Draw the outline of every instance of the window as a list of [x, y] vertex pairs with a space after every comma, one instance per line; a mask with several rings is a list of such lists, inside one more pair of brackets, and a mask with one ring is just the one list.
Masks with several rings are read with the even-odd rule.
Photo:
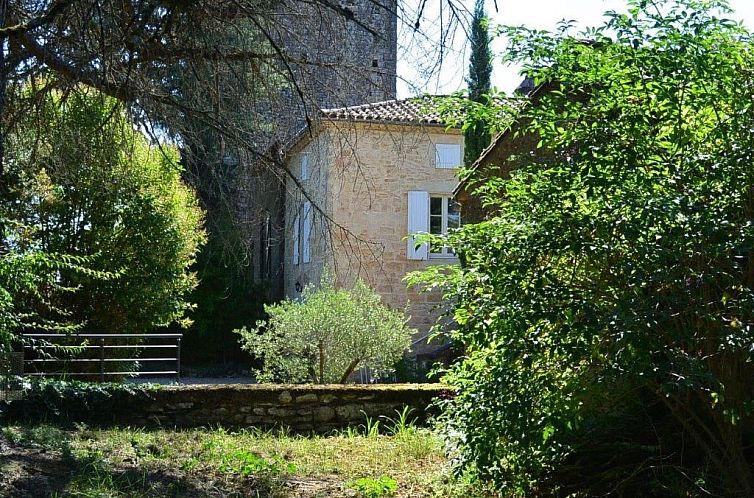
[[436, 159], [435, 164], [436, 168], [449, 169], [457, 168], [462, 164], [461, 155], [461, 144], [439, 144], [435, 144]]
[[309, 263], [311, 260], [310, 242], [313, 225], [313, 213], [311, 203], [312, 202], [306, 201], [303, 208], [303, 238], [302, 257], [303, 263]]
[[292, 257], [292, 262], [294, 265], [298, 265], [300, 261], [300, 255], [299, 251], [300, 243], [300, 215], [301, 214], [297, 213], [294, 219], [292, 228], [293, 232], [292, 237], [293, 246]]
[[272, 234], [271, 221], [271, 217], [269, 213], [266, 213], [260, 234], [260, 270], [261, 278], [265, 280], [270, 280], [272, 272], [271, 243]]
[[308, 168], [309, 154], [305, 153], [301, 155], [300, 168], [300, 180], [308, 180]]
[[[429, 210], [429, 233], [433, 235], [447, 235], [449, 231], [460, 227], [460, 205], [451, 198], [447, 196], [431, 196]], [[451, 248], [444, 246], [437, 247], [433, 246], [430, 249], [430, 254], [438, 256], [453, 256], [455, 255]]]
[[460, 205], [448, 195], [431, 195], [427, 192], [419, 191], [409, 191], [408, 196], [408, 235], [407, 258], [415, 260], [425, 260], [429, 257], [453, 257], [454, 253], [449, 247], [443, 246], [429, 248], [427, 244], [421, 244], [417, 246], [414, 234], [429, 233], [436, 235], [446, 235], [449, 231], [460, 227]]

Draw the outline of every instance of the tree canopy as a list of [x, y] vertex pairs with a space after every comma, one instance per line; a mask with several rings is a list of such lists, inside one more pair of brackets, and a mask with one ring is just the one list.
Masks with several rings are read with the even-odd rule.
[[92, 330], [118, 333], [143, 332], [184, 319], [189, 306], [185, 294], [197, 284], [189, 269], [205, 236], [202, 227], [202, 214], [193, 191], [183, 184], [177, 151], [168, 145], [154, 146], [126, 120], [123, 104], [90, 88], [78, 87], [66, 93], [56, 91], [36, 96], [37, 104], [34, 111], [20, 118], [8, 140], [9, 147], [6, 162], [9, 174], [18, 178], [18, 188], [13, 191], [14, 201], [7, 211], [14, 223], [34, 228], [12, 242], [21, 250], [33, 250], [43, 254], [65, 254], [85, 258], [93, 269], [115, 275], [108, 280], [60, 270], [57, 278], [60, 284], [77, 290], [60, 297], [56, 305], [67, 312], [70, 319]]
[[[647, 494], [671, 485], [692, 494], [707, 490], [728, 496], [754, 495], [752, 470], [754, 343], [754, 170], [752, 164], [754, 46], [749, 31], [724, 16], [730, 13], [723, 2], [686, 0], [656, 2], [628, 1], [628, 13], [607, 12], [604, 25], [575, 35], [566, 23], [555, 33], [518, 28], [503, 29], [511, 41], [507, 59], [521, 64], [540, 90], [509, 133], [538, 135], [543, 154], [513, 151], [522, 167], [508, 177], [494, 178], [480, 190], [493, 214], [486, 222], [461, 228], [450, 240], [465, 262], [449, 281], [445, 270], [433, 269], [423, 278], [448, 285], [448, 297], [457, 303], [454, 314], [459, 327], [454, 336], [466, 349], [466, 356], [445, 377], [460, 393], [448, 406], [444, 421], [458, 448], [463, 467], [523, 496], [549, 487], [560, 464], [579, 462], [577, 450], [632, 456], [634, 464], [614, 469], [601, 488], [584, 476], [571, 492]], [[647, 429], [637, 436], [630, 423], [642, 417]], [[594, 470], [605, 464], [594, 460]], [[681, 452], [679, 442], [690, 445]]]

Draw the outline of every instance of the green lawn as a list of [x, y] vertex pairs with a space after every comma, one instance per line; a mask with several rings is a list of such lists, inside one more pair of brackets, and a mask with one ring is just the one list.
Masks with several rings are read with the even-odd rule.
[[431, 431], [397, 423], [380, 435], [374, 426], [338, 432], [328, 436], [307, 437], [252, 430], [232, 432], [221, 429], [172, 430], [114, 429], [94, 429], [83, 427], [68, 430], [46, 425], [32, 426], [13, 426], [0, 429], [0, 496], [154, 497], [159, 496], [190, 497], [208, 496], [293, 497], [462, 497], [467, 498], [488, 496], [475, 486], [451, 479], [440, 439]]

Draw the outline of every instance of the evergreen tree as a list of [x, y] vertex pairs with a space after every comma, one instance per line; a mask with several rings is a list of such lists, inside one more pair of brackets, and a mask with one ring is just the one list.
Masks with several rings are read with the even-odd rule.
[[[471, 46], [471, 51], [469, 69], [469, 75], [467, 81], [470, 100], [483, 103], [484, 96], [489, 92], [491, 85], [490, 81], [492, 69], [492, 55], [490, 47], [490, 40], [483, 0], [476, 0], [471, 26], [470, 42]], [[478, 120], [465, 130], [465, 143], [464, 164], [469, 167], [479, 156], [484, 149], [490, 142], [490, 134], [483, 120]]]

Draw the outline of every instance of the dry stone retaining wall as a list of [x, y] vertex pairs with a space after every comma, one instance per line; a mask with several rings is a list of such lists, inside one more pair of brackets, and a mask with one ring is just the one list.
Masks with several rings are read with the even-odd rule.
[[[56, 411], [56, 418], [62, 422], [83, 422], [101, 425], [116, 425], [178, 427], [221, 426], [232, 428], [249, 427], [287, 427], [296, 432], [322, 432], [364, 423], [367, 418], [396, 417], [396, 412], [407, 406], [412, 410], [411, 414], [421, 421], [428, 415], [432, 401], [439, 396], [447, 396], [447, 388], [437, 384], [341, 385], [201, 385], [164, 387], [152, 390], [129, 391], [116, 388], [105, 402], [87, 403], [78, 399], [63, 399]], [[28, 399], [10, 403], [3, 418], [10, 420], [28, 417], [39, 412], [38, 406], [39, 400]], [[51, 421], [49, 415], [40, 415]]]

